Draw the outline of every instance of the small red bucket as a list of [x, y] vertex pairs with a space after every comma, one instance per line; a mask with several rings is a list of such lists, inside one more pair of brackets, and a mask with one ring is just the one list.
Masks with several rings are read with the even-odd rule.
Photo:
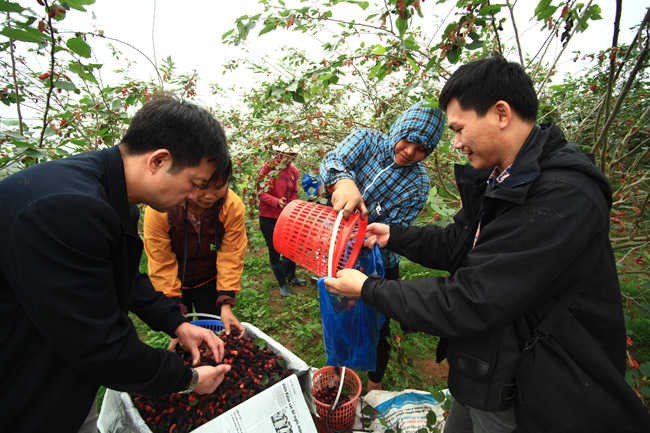
[[[313, 376], [312, 381], [312, 394], [316, 408], [316, 425], [319, 433], [339, 432], [347, 430], [352, 428], [355, 420], [357, 403], [362, 389], [361, 381], [358, 375], [353, 371], [346, 368], [344, 377], [342, 390], [346, 393], [348, 400], [342, 404], [338, 404], [334, 410], [331, 409], [332, 402], [320, 402], [317, 396], [325, 390], [334, 389], [338, 390], [341, 382], [341, 369], [330, 366], [317, 370]], [[338, 397], [340, 402], [342, 397]]]
[[[335, 276], [338, 270], [346, 268], [352, 268], [362, 247], [368, 219], [361, 219], [360, 213], [352, 213], [348, 219], [337, 219], [338, 215], [333, 208], [316, 203], [299, 200], [293, 200], [283, 210], [276, 223], [273, 236], [273, 245], [279, 253], [320, 277]], [[328, 266], [331, 251], [332, 260], [331, 267], [331, 276]], [[331, 242], [334, 235], [334, 243]]]

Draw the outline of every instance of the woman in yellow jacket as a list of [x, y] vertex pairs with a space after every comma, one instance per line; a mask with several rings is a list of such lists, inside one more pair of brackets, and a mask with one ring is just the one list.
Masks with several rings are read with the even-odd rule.
[[247, 243], [245, 224], [245, 210], [243, 202], [228, 186], [232, 173], [231, 165], [219, 178], [212, 178], [205, 187], [200, 189], [195, 199], [186, 201], [185, 206], [180, 206], [166, 213], [159, 212], [150, 207], [145, 208], [144, 225], [144, 246], [148, 259], [149, 276], [156, 290], [163, 292], [168, 297], [177, 301], [184, 314], [195, 309], [197, 313], [207, 313], [221, 316], [227, 335], [234, 328], [243, 334], [244, 329], [231, 310], [236, 304], [235, 294], [241, 290], [241, 280], [244, 264], [244, 253]]

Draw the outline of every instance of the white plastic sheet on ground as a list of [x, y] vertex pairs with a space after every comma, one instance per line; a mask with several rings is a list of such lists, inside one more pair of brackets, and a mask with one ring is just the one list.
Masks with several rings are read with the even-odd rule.
[[[368, 404], [375, 408], [379, 414], [364, 431], [383, 433], [388, 429], [399, 427], [403, 433], [414, 433], [421, 429], [426, 427], [428, 412], [433, 411], [437, 416], [437, 426], [441, 432], [444, 426], [442, 403], [437, 402], [429, 392], [409, 389], [400, 392], [390, 391], [371, 391], [360, 399], [357, 409], [357, 413], [353, 430], [362, 430], [361, 410]], [[384, 427], [380, 420], [380, 416], [386, 421], [388, 426]]]
[[[107, 389], [102, 404], [98, 421], [98, 428], [101, 433], [152, 433], [135, 407], [128, 393]], [[298, 376], [303, 397], [311, 411], [315, 411], [313, 400], [311, 396], [311, 369], [304, 361], [266, 334], [254, 326], [248, 323], [242, 323], [245, 329], [245, 337], [264, 339], [267, 343], [267, 347], [286, 361], [287, 368]]]

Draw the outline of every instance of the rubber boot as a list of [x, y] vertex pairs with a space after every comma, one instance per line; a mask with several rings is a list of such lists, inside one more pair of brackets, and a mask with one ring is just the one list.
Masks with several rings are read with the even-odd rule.
[[284, 269], [287, 281], [296, 285], [302, 286], [306, 284], [306, 280], [298, 278], [296, 275], [296, 264], [292, 261], [283, 257], [282, 262]]
[[281, 297], [288, 297], [290, 294], [289, 288], [287, 286], [286, 278], [284, 268], [282, 264], [275, 266], [271, 266], [274, 274], [280, 286], [280, 293]]

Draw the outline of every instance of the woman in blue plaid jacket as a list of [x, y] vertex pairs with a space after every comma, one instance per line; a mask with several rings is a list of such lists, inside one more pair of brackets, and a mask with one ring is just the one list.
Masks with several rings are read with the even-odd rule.
[[[328, 153], [320, 166], [320, 174], [327, 191], [331, 193], [332, 206], [336, 212], [343, 210], [346, 219], [355, 209], [368, 218], [368, 223], [381, 222], [386, 224], [411, 225], [424, 206], [429, 196], [430, 182], [421, 161], [431, 154], [440, 140], [445, 123], [444, 113], [426, 102], [421, 102], [411, 107], [396, 120], [391, 127], [388, 135], [373, 129], [365, 128], [357, 129], [339, 144], [336, 149]], [[389, 330], [388, 318], [382, 328], [377, 350], [377, 360], [376, 371], [368, 373], [367, 390], [381, 389], [381, 382], [388, 363], [390, 347], [387, 340]], [[383, 250], [386, 279], [399, 279], [399, 255]]]

